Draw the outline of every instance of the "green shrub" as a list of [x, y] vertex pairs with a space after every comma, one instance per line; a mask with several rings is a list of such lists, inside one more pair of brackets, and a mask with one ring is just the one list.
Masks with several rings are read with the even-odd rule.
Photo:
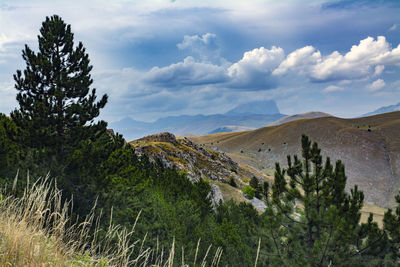
[[256, 193], [256, 189], [252, 188], [254, 187], [248, 186], [246, 186], [242, 188], [242, 191], [246, 198], [251, 199], [253, 199], [254, 198]]

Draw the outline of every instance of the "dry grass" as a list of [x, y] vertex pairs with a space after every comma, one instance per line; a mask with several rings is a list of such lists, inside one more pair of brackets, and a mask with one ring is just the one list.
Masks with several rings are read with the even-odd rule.
[[213, 181], [214, 184], [218, 185], [218, 186], [220, 189], [224, 199], [224, 201], [234, 200], [236, 203], [244, 202], [246, 201], [240, 189], [239, 188], [235, 188], [230, 185], [229, 184], [217, 181]]
[[366, 223], [371, 212], [373, 215], [373, 221], [377, 222], [380, 227], [382, 228], [383, 226], [383, 220], [384, 214], [387, 210], [383, 208], [376, 205], [371, 204], [366, 202], [364, 202], [364, 205], [361, 211], [361, 222]]
[[[45, 179], [41, 179], [32, 186], [26, 188], [22, 197], [14, 197], [12, 192], [1, 192], [0, 197], [0, 266], [143, 266], [174, 266], [175, 241], [167, 252], [159, 248], [144, 248], [146, 238], [134, 240], [133, 234], [140, 212], [130, 231], [110, 224], [104, 238], [99, 239], [99, 226], [100, 218], [94, 217], [94, 208], [81, 224], [71, 222], [70, 202], [63, 203], [61, 192], [56, 186], [51, 184], [48, 177]], [[194, 261], [201, 266], [214, 266], [218, 265], [223, 249], [217, 248], [214, 257], [208, 256], [211, 248], [210, 246], [204, 258], [200, 262]], [[181, 264], [185, 266], [185, 260], [182, 254]]]
[[89, 232], [95, 225], [93, 212], [87, 216], [82, 223], [72, 223], [70, 213], [69, 202], [62, 203], [61, 191], [51, 184], [48, 178], [40, 180], [32, 186], [26, 188], [22, 197], [14, 197], [12, 193], [7, 197], [3, 196], [10, 192], [3, 192], [0, 204], [0, 266], [118, 266], [123, 266], [129, 257], [130, 246], [126, 238], [132, 234], [115, 227], [110, 227], [106, 236], [109, 240], [116, 235], [121, 236], [119, 247], [111, 248], [107, 247], [107, 242], [97, 243], [96, 237], [89, 243], [90, 236]]

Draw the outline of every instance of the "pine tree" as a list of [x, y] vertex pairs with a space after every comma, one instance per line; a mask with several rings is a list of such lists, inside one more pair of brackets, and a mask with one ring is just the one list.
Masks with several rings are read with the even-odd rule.
[[394, 261], [398, 264], [400, 264], [400, 193], [394, 197], [396, 201], [397, 205], [393, 213], [392, 209], [390, 209], [384, 214], [384, 218], [383, 220], [385, 233], [389, 236], [389, 240], [386, 253], [386, 257], [390, 257], [390, 259]]
[[89, 89], [93, 81], [90, 74], [92, 67], [89, 63], [89, 57], [81, 42], [74, 48], [74, 37], [70, 25], [66, 25], [59, 16], [55, 15], [43, 21], [38, 38], [39, 46], [39, 52], [35, 53], [26, 44], [22, 56], [26, 63], [26, 68], [22, 73], [19, 69], [14, 77], [15, 87], [18, 91], [17, 98], [19, 109], [14, 110], [11, 115], [16, 124], [23, 129], [24, 133], [23, 143], [29, 147], [41, 149], [51, 147], [59, 154], [64, 154], [66, 150], [80, 140], [93, 137], [97, 132], [105, 130], [106, 123], [102, 121], [94, 123], [94, 119], [99, 115], [100, 109], [104, 107], [107, 101], [107, 95], [103, 95], [100, 101], [96, 102], [96, 89]]
[[262, 189], [258, 180], [255, 176], [253, 176], [250, 181], [249, 184], [251, 187], [255, 189], [255, 197], [260, 198], [261, 198]]
[[[276, 162], [275, 179], [270, 192], [267, 197], [267, 209], [265, 215], [267, 228], [273, 245], [271, 263], [283, 266], [328, 266], [347, 265], [364, 256], [379, 255], [382, 251], [382, 246], [375, 246], [384, 238], [384, 234], [372, 220], [372, 214], [367, 224], [360, 224], [361, 210], [364, 198], [363, 192], [355, 186], [349, 194], [345, 192], [346, 178], [344, 165], [338, 160], [334, 168], [328, 157], [323, 165], [320, 149], [316, 143], [312, 144], [308, 137], [303, 135], [301, 140], [303, 161], [296, 156], [287, 158], [289, 168], [283, 169]], [[375, 250], [372, 254], [371, 248]]]

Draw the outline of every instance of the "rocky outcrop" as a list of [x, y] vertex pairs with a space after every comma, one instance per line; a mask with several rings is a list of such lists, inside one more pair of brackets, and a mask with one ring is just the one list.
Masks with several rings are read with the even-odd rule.
[[213, 184], [211, 184], [211, 191], [209, 195], [210, 199], [211, 199], [213, 208], [215, 209], [220, 202], [220, 201], [224, 202], [223, 195], [220, 189], [217, 185]]
[[174, 168], [186, 171], [189, 179], [193, 182], [203, 179], [227, 182], [232, 178], [240, 181], [244, 171], [240, 169], [239, 165], [224, 153], [220, 153], [215, 151], [206, 149], [194, 143], [190, 140], [186, 138], [178, 139], [171, 133], [162, 133], [160, 134], [152, 135], [130, 142], [135, 149], [135, 153], [140, 156], [145, 154], [149, 157], [151, 161], [159, 160], [166, 168]]
[[[186, 138], [176, 138], [172, 133], [162, 133], [160, 134], [152, 135], [130, 142], [134, 149], [136, 154], [140, 156], [145, 155], [149, 157], [150, 161], [159, 161], [167, 168], [173, 168], [184, 171], [191, 182], [196, 182], [202, 179], [210, 181], [211, 191], [209, 195], [214, 210], [220, 201], [224, 201], [224, 191], [229, 196], [229, 190], [230, 186], [226, 185], [223, 192], [220, 188], [221, 182], [226, 184], [233, 178], [236, 184], [240, 187], [246, 184], [242, 181], [249, 181], [254, 175], [260, 180], [264, 180], [262, 176], [243, 168], [225, 153], [216, 151], [210, 148], [206, 148], [193, 142]], [[265, 209], [265, 204], [260, 200], [246, 200], [244, 197], [237, 201], [250, 201], [260, 213]], [[232, 188], [233, 191], [237, 189]]]
[[249, 200], [248, 200], [258, 211], [263, 212], [265, 211], [266, 207], [266, 206], [265, 202], [259, 199], [254, 197], [253, 199]]
[[175, 136], [171, 133], [167, 132], [163, 132], [163, 133], [156, 134], [147, 136], [136, 140], [132, 141], [132, 143], [136, 142], [137, 143], [157, 142], [165, 142], [173, 144], [177, 144], [177, 140]]

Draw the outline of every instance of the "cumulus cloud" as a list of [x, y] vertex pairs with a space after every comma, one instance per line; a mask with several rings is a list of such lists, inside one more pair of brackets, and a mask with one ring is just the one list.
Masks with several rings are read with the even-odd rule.
[[284, 74], [290, 70], [297, 70], [302, 73], [308, 70], [311, 66], [317, 64], [321, 59], [321, 55], [319, 51], [316, 51], [314, 47], [310, 46], [307, 46], [296, 50], [288, 55], [286, 59], [281, 62], [278, 68], [276, 68], [273, 72], [274, 75], [279, 75]]
[[[142, 81], [148, 85], [175, 91], [187, 87], [199, 86], [216, 85], [221, 87], [248, 90], [260, 90], [273, 88], [277, 86], [277, 79], [271, 75], [272, 71], [277, 67], [284, 57], [284, 52], [282, 48], [273, 46], [271, 49], [260, 47], [244, 53], [242, 59], [233, 64], [220, 64], [220, 65], [205, 61], [199, 61], [191, 56], [186, 57], [183, 61], [163, 67], [154, 67], [142, 75]], [[202, 42], [207, 43], [210, 37], [206, 34], [201, 37], [197, 36], [188, 38], [177, 46], [182, 49], [193, 45], [193, 42]]]
[[319, 51], [316, 51], [314, 47], [310, 46], [303, 47], [289, 54], [286, 58], [273, 73], [276, 75], [281, 75], [291, 71], [295, 71], [300, 74], [305, 74], [311, 80], [315, 82], [322, 82], [338, 80], [350, 80], [367, 78], [374, 75], [377, 76], [381, 74], [386, 65], [400, 65], [400, 45], [392, 49], [384, 36], [379, 36], [376, 40], [371, 37], [361, 40], [358, 45], [353, 45], [349, 52], [344, 55], [336, 51], [327, 56], [323, 57]]
[[321, 59], [321, 61], [313, 67], [310, 74], [311, 78], [317, 81], [352, 79], [366, 78], [373, 73], [378, 73], [382, 71], [382, 67], [374, 68], [379, 65], [383, 66], [386, 65], [396, 65], [400, 64], [400, 44], [396, 49], [391, 49], [389, 44], [384, 36], [380, 36], [375, 40], [374, 38], [370, 37], [360, 41], [359, 45], [352, 46], [351, 50], [343, 56], [337, 51], [326, 57]]
[[284, 50], [279, 47], [272, 46], [271, 50], [263, 47], [257, 48], [244, 53], [242, 59], [232, 65], [228, 69], [228, 74], [231, 79], [231, 86], [233, 87], [251, 89], [268, 89], [276, 86], [276, 79], [272, 75], [273, 70], [277, 67], [284, 58]]
[[185, 58], [183, 62], [179, 62], [165, 67], [154, 67], [146, 74], [144, 79], [147, 83], [170, 88], [178, 88], [181, 86], [190, 86], [221, 83], [226, 81], [227, 79], [226, 71], [224, 67], [203, 62], [198, 62], [191, 56]]
[[216, 35], [212, 33], [206, 33], [201, 36], [197, 35], [191, 35], [193, 36], [186, 35], [184, 36], [184, 40], [182, 42], [177, 44], [178, 49], [188, 49], [186, 48], [196, 49], [197, 47], [208, 46], [215, 44], [216, 40]]
[[[240, 60], [232, 64], [218, 64], [207, 61], [197, 60], [191, 56], [186, 57], [183, 61], [171, 64], [164, 67], [154, 67], [148, 71], [141, 74], [139, 79], [152, 88], [164, 88], [171, 91], [181, 90], [186, 87], [214, 85], [213, 86], [251, 91], [272, 89], [278, 87], [283, 74], [293, 74], [303, 76], [314, 82], [338, 81], [340, 85], [353, 82], [351, 81], [381, 76], [386, 66], [400, 65], [400, 45], [393, 49], [382, 35], [376, 39], [369, 37], [360, 41], [358, 45], [353, 45], [348, 53], [342, 54], [336, 51], [324, 57], [314, 46], [306, 46], [296, 50], [286, 56], [282, 48], [273, 46], [269, 49], [262, 47], [245, 52]], [[216, 40], [216, 34], [207, 33], [202, 35], [185, 36], [183, 41], [176, 46], [180, 49], [200, 50]], [[324, 88], [322, 92], [326, 93], [345, 90], [344, 87], [332, 85]], [[371, 91], [381, 89], [383, 80], [379, 79], [370, 87]]]
[[220, 56], [220, 50], [216, 34], [210, 33], [206, 33], [202, 35], [185, 35], [183, 41], [176, 46], [181, 50], [186, 50], [199, 57], [202, 61], [209, 62], [219, 62], [223, 60]]
[[383, 86], [384, 88], [386, 84], [383, 79], [379, 79], [375, 81], [368, 86], [369, 90], [372, 91], [377, 91], [383, 88]]

